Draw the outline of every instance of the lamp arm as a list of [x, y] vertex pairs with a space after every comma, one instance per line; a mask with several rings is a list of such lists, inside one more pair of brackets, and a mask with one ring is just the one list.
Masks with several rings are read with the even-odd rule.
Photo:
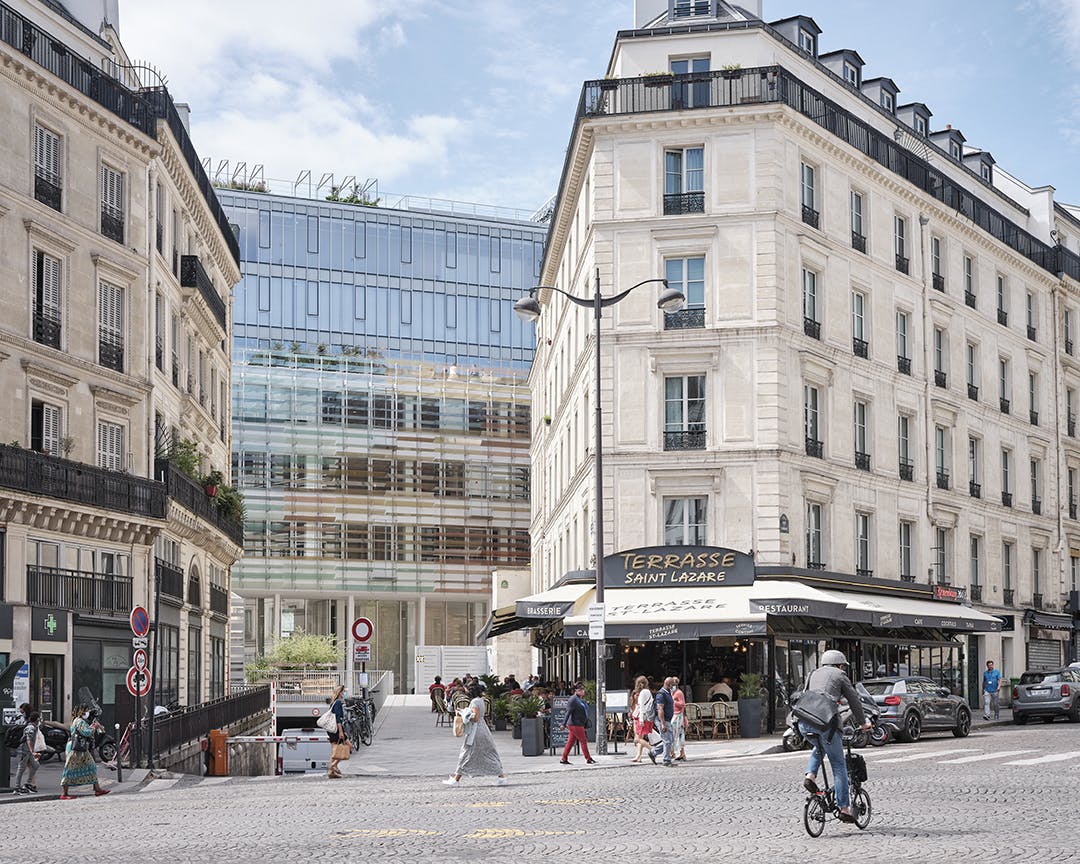
[[637, 288], [643, 285], [651, 283], [662, 282], [667, 289], [668, 285], [668, 281], [664, 278], [653, 278], [644, 280], [613, 296], [601, 299], [600, 304], [602, 308], [617, 304]]
[[[529, 297], [535, 297], [538, 292], [542, 290], [552, 291], [563, 296], [575, 304], [582, 307], [591, 308], [595, 306], [595, 298], [580, 298], [554, 286], [536, 286], [529, 289]], [[653, 278], [642, 281], [611, 297], [601, 298], [600, 303], [601, 309], [617, 304], [637, 288], [646, 284], [660, 282], [664, 284], [665, 288], [668, 287], [668, 281], [663, 278]]]
[[593, 299], [580, 298], [554, 286], [536, 286], [529, 289], [529, 297], [535, 297], [538, 292], [542, 290], [548, 290], [562, 295], [575, 304], [582, 307], [591, 308], [595, 305]]

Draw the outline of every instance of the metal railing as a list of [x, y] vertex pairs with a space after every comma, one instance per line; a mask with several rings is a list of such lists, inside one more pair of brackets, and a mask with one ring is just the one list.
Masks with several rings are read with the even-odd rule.
[[996, 311], [997, 322], [1002, 325], [1007, 326], [1008, 324], [1008, 314], [1006, 310], [999, 308]]
[[869, 453], [861, 452], [855, 452], [855, 465], [857, 469], [865, 471], [871, 471], [871, 457]]
[[27, 568], [27, 602], [31, 605], [64, 609], [81, 613], [126, 618], [132, 609], [132, 578], [118, 575], [30, 565]]
[[971, 308], [976, 308], [976, 295], [969, 291], [965, 290], [964, 295], [964, 300], [966, 305]]
[[949, 471], [939, 470], [936, 475], [936, 482], [937, 488], [944, 490], [948, 490], [950, 487]]
[[909, 274], [909, 259], [901, 254], [896, 254], [895, 259], [895, 269], [904, 274]]
[[1065, 339], [1064, 342], [1065, 351], [1068, 355], [1072, 356], [1074, 352], [1074, 342], [1070, 339]]
[[62, 188], [58, 182], [54, 182], [36, 173], [35, 178], [34, 194], [36, 200], [57, 211], [62, 211]]
[[182, 602], [184, 598], [184, 574], [182, 569], [178, 566], [159, 558], [155, 558], [155, 579], [161, 594], [174, 598]]
[[190, 576], [188, 580], [187, 602], [192, 606], [197, 607], [201, 607], [201, 590], [200, 579], [195, 576]]
[[941, 370], [934, 370], [934, 377], [935, 385], [942, 388], [947, 388], [947, 373]]
[[224, 331], [227, 325], [227, 315], [225, 303], [217, 292], [210, 278], [197, 255], [182, 255], [181, 260], [180, 282], [182, 287], [197, 288], [216, 320]]
[[911, 358], [898, 355], [897, 358], [897, 368], [900, 373], [911, 376]]
[[1003, 398], [999, 398], [999, 406], [1001, 413], [1005, 414], [1009, 414], [1011, 406], [1010, 400]]
[[967, 394], [969, 399], [976, 401], [978, 400], [979, 390], [979, 386], [969, 383], [967, 386]]
[[210, 611], [227, 618], [229, 614], [229, 592], [223, 588], [213, 583], [209, 583], [209, 589]]
[[684, 309], [677, 312], [664, 314], [664, 330], [693, 329], [700, 329], [705, 327], [705, 308], [693, 308], [691, 309]]
[[152, 480], [36, 452], [9, 445], [0, 444], [0, 487], [18, 490], [29, 493], [157, 519], [165, 518], [166, 494], [164, 485]]
[[237, 546], [243, 547], [243, 526], [240, 520], [231, 518], [222, 513], [213, 499], [209, 498], [201, 486], [166, 460], [155, 460], [155, 473], [159, 481], [164, 483], [168, 497], [197, 516], [224, 533]]
[[855, 356], [865, 359], [868, 358], [868, 343], [866, 340], [855, 337], [853, 337], [853, 352]]
[[913, 464], [910, 460], [900, 459], [899, 462], [899, 476], [901, 480], [909, 481], [913, 481]]
[[1010, 606], [1014, 605], [1015, 594], [1014, 589], [1008, 588], [1003, 588], [1003, 605]]
[[971, 497], [977, 498], [981, 498], [981, 484], [974, 481], [969, 481], [969, 493]]
[[1035, 327], [1027, 324], [1026, 330], [1027, 338], [1031, 341], [1037, 341], [1037, 331]]
[[61, 337], [62, 327], [60, 319], [34, 312], [32, 325], [34, 341], [57, 349], [61, 348]]
[[1031, 425], [1035, 426], [1039, 426], [1039, 412], [1034, 410], [1029, 410], [1029, 421]]
[[932, 287], [936, 290], [943, 292], [945, 291], [945, 281], [943, 275], [938, 273], [932, 273]]
[[1068, 412], [1067, 419], [1067, 433], [1069, 437], [1076, 437], [1076, 418], [1074, 414]]
[[1002, 492], [1001, 495], [1002, 504], [1003, 506], [1011, 508], [1013, 503], [1013, 497], [1012, 493], [1008, 492]]
[[851, 241], [852, 248], [862, 253], [866, 253], [866, 237], [852, 230]]
[[1032, 598], [1032, 607], [1038, 610], [1044, 609], [1043, 608], [1044, 599], [1042, 593], [1033, 593]]
[[977, 584], [969, 584], [968, 596], [972, 602], [982, 602], [982, 586]]
[[111, 338], [99, 337], [98, 349], [99, 357], [99, 364], [104, 367], [120, 372], [124, 372], [124, 346], [123, 342]]
[[702, 430], [688, 430], [664, 431], [664, 451], [687, 450], [700, 450], [705, 449], [706, 439], [706, 431]]
[[189, 743], [198, 741], [206, 737], [212, 729], [220, 729], [270, 710], [270, 687], [266, 685], [239, 688], [230, 694], [198, 705], [184, 708], [168, 715], [154, 718], [153, 725], [154, 755], [158, 756]]
[[1033, 497], [1031, 504], [1033, 514], [1037, 515], [1041, 515], [1041, 499], [1037, 497]]
[[813, 319], [804, 317], [804, 334], [815, 339], [820, 339], [821, 323]]
[[664, 215], [679, 215], [699, 213], [704, 213], [704, 192], [686, 192], [688, 193], [665, 194], [663, 201]]
[[817, 458], [823, 458], [823, 443], [822, 441], [810, 438], [805, 438], [805, 449], [806, 455]]
[[100, 223], [101, 234], [109, 239], [121, 244], [124, 244], [124, 219], [123, 212], [103, 207], [101, 212]]
[[802, 221], [815, 229], [819, 227], [819, 223], [820, 213], [815, 209], [803, 203], [802, 208]]

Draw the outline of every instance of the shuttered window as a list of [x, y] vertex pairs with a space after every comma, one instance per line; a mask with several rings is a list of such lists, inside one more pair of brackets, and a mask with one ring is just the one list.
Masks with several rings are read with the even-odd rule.
[[123, 200], [123, 175], [103, 163], [101, 169], [101, 200], [103, 212], [119, 220], [124, 219]]
[[41, 126], [35, 126], [35, 174], [58, 186], [61, 184], [61, 144], [59, 136]]
[[43, 402], [34, 400], [31, 407], [31, 449], [54, 456], [61, 456], [62, 416], [62, 409], [58, 406]]
[[102, 280], [99, 284], [99, 338], [103, 342], [119, 346], [123, 346], [123, 289]]
[[98, 465], [103, 468], [118, 471], [123, 470], [123, 427], [117, 424], [106, 422], [98, 422]]
[[40, 250], [33, 250], [34, 313], [56, 321], [60, 321], [61, 299], [60, 293], [61, 279], [61, 264], [60, 260]]

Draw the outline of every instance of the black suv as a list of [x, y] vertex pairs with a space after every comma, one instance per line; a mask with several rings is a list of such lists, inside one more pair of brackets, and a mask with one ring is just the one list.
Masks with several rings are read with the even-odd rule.
[[950, 730], [955, 737], [964, 737], [968, 735], [971, 727], [971, 712], [964, 700], [927, 677], [915, 676], [878, 678], [862, 682], [881, 709], [881, 720], [897, 730], [899, 740], [915, 742], [920, 738], [923, 731], [938, 730]]

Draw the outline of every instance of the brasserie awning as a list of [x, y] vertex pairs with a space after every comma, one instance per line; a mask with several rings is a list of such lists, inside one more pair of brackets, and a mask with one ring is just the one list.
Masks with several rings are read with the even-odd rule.
[[552, 619], [561, 619], [574, 608], [576, 602], [593, 591], [594, 581], [574, 581], [561, 584], [494, 610], [476, 636], [476, 642], [480, 643], [490, 638], [529, 627], [534, 627]]
[[912, 627], [925, 627], [949, 631], [988, 632], [1001, 630], [1001, 620], [997, 617], [958, 603], [954, 603], [866, 593], [821, 590], [846, 605], [845, 620], [867, 623], [876, 628], [890, 629]]
[[1024, 612], [1024, 623], [1045, 629], [1064, 630], [1070, 630], [1074, 629], [1073, 619], [1071, 615], [1046, 612], [1039, 610], [1029, 609]]

